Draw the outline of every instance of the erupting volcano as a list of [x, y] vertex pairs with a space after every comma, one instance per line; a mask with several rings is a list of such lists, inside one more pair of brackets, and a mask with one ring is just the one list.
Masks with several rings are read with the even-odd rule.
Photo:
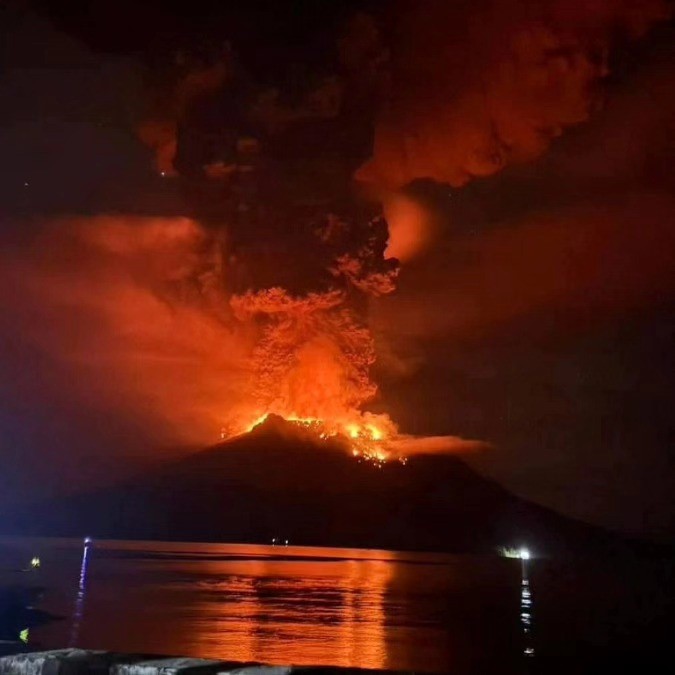
[[386, 223], [379, 218], [357, 226], [330, 215], [321, 225], [311, 228], [315, 239], [314, 256], [321, 261], [320, 272], [313, 280], [315, 288], [301, 295], [292, 295], [287, 289], [277, 286], [233, 295], [229, 301], [236, 319], [248, 325], [254, 333], [254, 344], [248, 364], [248, 379], [242, 410], [222, 433], [223, 438], [251, 430], [272, 414], [314, 433], [323, 439], [338, 437], [346, 439], [353, 455], [379, 464], [388, 458], [387, 441], [398, 432], [388, 415], [369, 412], [362, 407], [378, 393], [369, 371], [375, 360], [374, 340], [367, 323], [365, 299], [393, 291], [399, 262], [384, 257], [387, 240]]
[[[188, 28], [190, 8], [173, 2], [123, 19], [118, 32], [103, 20], [98, 40], [82, 11], [59, 17], [69, 36], [28, 7], [58, 3], [3, 2], [1, 30], [8, 44], [3, 159], [0, 271], [0, 344], [4, 454], [0, 454], [0, 505], [107, 484], [119, 475], [143, 474], [124, 487], [66, 500], [51, 519], [52, 504], [16, 518], [17, 531], [28, 532], [267, 542], [282, 532], [294, 542], [322, 545], [486, 551], [527, 537], [543, 545], [546, 530], [562, 541], [579, 530], [473, 473], [458, 457], [488, 444], [447, 436], [408, 437], [405, 430], [489, 439], [491, 449], [471, 463], [517, 491], [574, 515], [636, 530], [667, 531], [672, 508], [663, 454], [672, 436], [667, 408], [673, 276], [672, 95], [672, 8], [663, 0], [486, 0], [458, 2], [400, 0], [394, 3], [295, 3], [275, 14], [261, 3], [216, 3]], [[637, 457], [635, 479], [621, 477]]]

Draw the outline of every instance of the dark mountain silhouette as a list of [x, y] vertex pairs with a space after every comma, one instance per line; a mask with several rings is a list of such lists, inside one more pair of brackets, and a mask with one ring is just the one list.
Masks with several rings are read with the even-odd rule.
[[499, 546], [527, 546], [540, 553], [582, 552], [608, 550], [622, 544], [620, 537], [565, 517], [515, 496], [497, 484], [478, 475], [457, 457], [444, 455], [412, 456], [405, 465], [393, 460], [381, 468], [354, 459], [337, 443], [318, 443], [315, 437], [279, 419], [270, 419], [254, 431], [168, 465], [134, 481], [101, 491], [40, 504], [4, 518], [1, 528], [18, 534], [196, 541], [270, 543], [274, 537], [294, 544], [459, 552], [488, 552]]

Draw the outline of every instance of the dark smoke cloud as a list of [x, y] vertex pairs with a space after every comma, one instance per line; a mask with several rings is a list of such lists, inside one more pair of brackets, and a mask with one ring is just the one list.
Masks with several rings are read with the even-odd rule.
[[529, 216], [482, 234], [456, 237], [427, 257], [424, 264], [403, 275], [400, 293], [376, 306], [377, 320], [386, 323], [383, 332], [423, 336], [450, 334], [461, 340], [496, 328], [511, 321], [546, 311], [555, 311], [567, 316], [570, 331], [577, 322], [582, 326], [650, 304], [659, 305], [675, 291], [675, 268], [673, 264], [675, 199], [663, 194], [636, 193], [624, 197], [614, 196], [611, 202], [571, 206]]
[[597, 84], [609, 74], [611, 50], [617, 41], [642, 37], [652, 24], [668, 16], [667, 5], [663, 1], [604, 0], [589, 3], [578, 0], [543, 0], [536, 2], [491, 0], [453, 3], [432, 0], [412, 5], [404, 10], [400, 35], [395, 37], [392, 91], [388, 109], [378, 123], [373, 160], [359, 171], [360, 179], [395, 188], [417, 178], [429, 178], [455, 186], [464, 185], [474, 177], [491, 175], [509, 164], [536, 159], [568, 127], [587, 121], [599, 104]]
[[[590, 122], [564, 137], [545, 155], [529, 165], [510, 167], [498, 175], [471, 183], [449, 199], [444, 218], [449, 226], [427, 241], [426, 257], [405, 267], [400, 293], [379, 305], [383, 314], [391, 311], [390, 328], [425, 334], [451, 331], [465, 336], [552, 307], [574, 314], [602, 318], [648, 304], [659, 305], [670, 298], [673, 290], [673, 178], [669, 168], [674, 152], [675, 110], [672, 68], [675, 58], [669, 37], [673, 31], [666, 32], [632, 72], [606, 89], [607, 104]], [[424, 228], [430, 208], [408, 194], [407, 203], [414, 217], [402, 217], [398, 223], [412, 242]], [[399, 322], [397, 314], [407, 306], [416, 319]], [[435, 311], [438, 305], [453, 308], [448, 312]], [[409, 232], [402, 225], [413, 223]]]
[[[672, 26], [626, 57], [631, 65], [614, 74], [605, 89], [606, 104], [587, 123], [565, 133], [545, 154], [528, 164], [507, 167], [496, 175], [473, 181], [454, 193], [441, 217], [446, 224], [402, 270], [399, 293], [376, 304], [375, 321], [390, 363], [392, 348], [409, 368], [398, 368], [410, 379], [384, 388], [403, 426], [484, 438], [496, 447], [493, 452], [468, 458], [474, 465], [520, 493], [578, 517], [622, 529], [668, 537], [675, 529], [671, 495], [674, 476], [668, 459], [673, 427], [668, 413], [675, 401], [675, 389], [662, 372], [672, 370], [672, 341], [675, 299], [675, 205], [672, 173], [675, 121]], [[421, 201], [411, 201], [416, 216], [398, 223], [410, 241], [416, 238], [405, 226], [411, 222], [424, 234], [426, 212]], [[423, 415], [406, 415], [406, 400], [421, 400]]]

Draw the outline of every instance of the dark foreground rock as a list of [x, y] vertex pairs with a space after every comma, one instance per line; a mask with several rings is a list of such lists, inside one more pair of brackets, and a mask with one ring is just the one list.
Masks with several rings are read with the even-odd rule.
[[155, 657], [76, 649], [64, 649], [34, 653], [23, 653], [0, 657], [0, 675], [223, 675], [227, 674], [250, 675], [287, 675], [292, 673], [345, 675], [363, 673], [392, 672], [390, 671], [366, 671], [359, 669], [348, 669], [325, 667], [315, 667], [271, 666], [260, 664], [247, 664], [194, 658], [176, 657]]

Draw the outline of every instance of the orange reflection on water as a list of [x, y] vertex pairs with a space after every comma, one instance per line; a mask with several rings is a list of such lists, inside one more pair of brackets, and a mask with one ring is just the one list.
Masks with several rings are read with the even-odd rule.
[[[147, 542], [94, 541], [89, 564], [86, 605], [77, 646], [128, 653], [180, 655], [244, 662], [353, 667], [403, 671], [447, 673], [521, 672], [522, 649], [513, 561], [493, 557], [456, 556], [366, 550], [239, 544], [210, 544]], [[61, 552], [54, 543], [45, 544], [43, 555], [46, 586], [68, 589], [66, 605], [53, 604], [46, 609], [65, 616], [70, 612], [72, 594], [77, 593], [81, 554], [81, 541]], [[55, 648], [67, 643], [69, 622], [55, 622], [30, 632], [37, 645]]]
[[385, 639], [385, 602], [386, 590], [393, 573], [391, 563], [383, 560], [275, 559], [249, 560], [230, 560], [209, 562], [202, 567], [208, 578], [200, 602], [193, 606], [192, 634], [190, 638], [190, 651], [203, 656], [224, 657], [237, 661], [268, 661], [273, 653], [275, 663], [307, 665], [325, 663], [329, 653], [331, 665], [370, 668], [387, 668], [387, 649]]

